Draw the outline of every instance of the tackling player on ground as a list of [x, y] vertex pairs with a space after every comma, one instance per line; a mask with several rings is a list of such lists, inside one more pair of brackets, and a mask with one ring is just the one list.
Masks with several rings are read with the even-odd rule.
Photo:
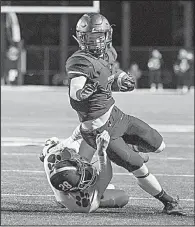
[[123, 190], [110, 189], [106, 189], [112, 177], [112, 169], [110, 161], [107, 157], [106, 151], [109, 141], [109, 135], [107, 131], [104, 131], [96, 137], [98, 159], [99, 163], [99, 171], [84, 158], [80, 156], [78, 152], [80, 147], [80, 143], [79, 136], [75, 137], [75, 133], [67, 139], [61, 142], [55, 137], [48, 139], [45, 144], [40, 158], [44, 163], [44, 167], [49, 184], [54, 193], [57, 203], [62, 207], [66, 207], [71, 212], [78, 212], [87, 213], [94, 212], [98, 207], [105, 208], [124, 207], [128, 202], [128, 197]]
[[142, 157], [131, 149], [127, 144], [131, 144], [139, 151], [160, 153], [165, 148], [165, 144], [161, 135], [154, 129], [144, 122], [137, 118], [123, 113], [120, 109], [115, 106], [115, 101], [112, 96], [111, 87], [113, 83], [117, 83], [119, 90], [124, 92], [133, 90], [135, 84], [132, 76], [120, 69], [115, 70], [114, 64], [118, 55], [112, 45], [112, 28], [106, 18], [100, 14], [85, 14], [79, 20], [76, 27], [76, 39], [79, 45], [79, 50], [74, 53], [66, 62], [66, 68], [69, 78], [69, 91], [70, 103], [73, 109], [77, 112], [81, 125], [80, 129], [82, 136], [87, 143], [95, 149], [97, 148], [96, 141], [96, 136], [105, 130], [110, 134], [110, 141], [107, 148], [107, 154], [111, 161], [133, 173], [137, 180], [139, 186], [148, 193], [153, 196], [164, 204], [163, 212], [170, 214], [183, 214], [182, 208], [179, 206], [178, 199], [174, 199], [165, 192], [157, 180], [148, 170]]

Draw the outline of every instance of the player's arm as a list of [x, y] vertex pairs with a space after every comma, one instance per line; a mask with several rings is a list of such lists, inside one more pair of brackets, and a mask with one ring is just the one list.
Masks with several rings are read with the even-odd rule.
[[100, 135], [97, 136], [96, 141], [97, 145], [97, 149], [99, 164], [99, 173], [98, 178], [95, 185], [94, 186], [94, 196], [92, 201], [91, 202], [90, 212], [92, 212], [96, 210], [99, 206], [101, 198], [109, 183], [112, 178], [112, 168], [111, 163], [108, 157], [107, 158], [106, 150], [109, 143], [110, 137], [107, 131], [103, 131]]
[[114, 77], [118, 87], [119, 91], [126, 92], [126, 91], [130, 91], [134, 90], [135, 86], [135, 80], [132, 74], [128, 73], [130, 72], [127, 73], [124, 71], [120, 69], [119, 69], [115, 72]]
[[110, 139], [110, 137], [107, 131], [105, 129], [101, 134], [97, 136], [96, 141], [97, 145], [97, 149], [99, 164], [99, 180], [98, 187], [99, 195], [102, 196], [107, 186], [112, 178], [112, 168], [110, 160], [107, 156], [106, 150], [108, 146]]
[[98, 86], [98, 82], [94, 83], [92, 83], [90, 79], [92, 78], [95, 73], [93, 67], [90, 62], [82, 58], [71, 58], [68, 62], [67, 60], [66, 70], [68, 74], [69, 80], [70, 78], [69, 93], [71, 98], [77, 101], [82, 101], [88, 98], [95, 92], [96, 92]]
[[71, 136], [61, 142], [62, 144], [66, 145], [72, 143], [76, 141], [80, 141], [82, 138], [82, 136], [80, 130], [80, 125], [78, 125], [74, 130]]
[[78, 76], [80, 77], [76, 77], [72, 79], [71, 78], [70, 87], [70, 97], [75, 100], [80, 101], [82, 101], [88, 98], [94, 93], [97, 91], [97, 88], [99, 84], [98, 82], [92, 83], [86, 83], [87, 79], [83, 76]]

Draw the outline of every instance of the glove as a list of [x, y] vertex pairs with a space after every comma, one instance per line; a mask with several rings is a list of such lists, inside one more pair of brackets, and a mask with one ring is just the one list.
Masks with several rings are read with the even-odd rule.
[[82, 89], [78, 90], [76, 94], [77, 98], [81, 101], [86, 99], [90, 97], [91, 95], [97, 91], [97, 88], [99, 84], [98, 80], [97, 82], [96, 82], [92, 84], [88, 84], [90, 83], [85, 84], [85, 85]]
[[54, 147], [60, 143], [59, 139], [57, 137], [53, 137], [51, 138], [46, 140], [44, 147], [39, 157], [39, 160], [40, 158], [41, 162], [44, 162], [44, 159], [47, 154], [51, 151], [50, 149]]
[[118, 77], [117, 82], [119, 89], [119, 90], [123, 92], [130, 91], [134, 90], [135, 86], [135, 81], [132, 75], [133, 74], [128, 73], [128, 74], [124, 72], [122, 72]]

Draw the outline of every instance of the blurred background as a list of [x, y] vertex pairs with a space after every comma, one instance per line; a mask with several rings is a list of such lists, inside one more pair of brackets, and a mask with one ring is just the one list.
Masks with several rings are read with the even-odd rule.
[[[75, 32], [76, 23], [85, 11], [92, 9], [98, 11], [105, 16], [114, 27], [113, 38], [113, 45], [116, 49], [118, 53], [118, 67], [130, 72], [135, 76], [137, 89], [148, 88], [152, 92], [164, 89], [180, 89], [184, 94], [194, 89], [194, 1], [24, 1], [16, 0], [14, 1], [1, 1], [1, 85], [36, 85], [67, 86], [67, 76], [65, 70], [65, 64], [66, 60], [78, 47], [76, 42], [72, 36]], [[52, 8], [50, 12], [46, 12], [49, 5]], [[66, 13], [63, 13], [63, 9], [66, 9]], [[60, 6], [61, 10], [57, 12]]]

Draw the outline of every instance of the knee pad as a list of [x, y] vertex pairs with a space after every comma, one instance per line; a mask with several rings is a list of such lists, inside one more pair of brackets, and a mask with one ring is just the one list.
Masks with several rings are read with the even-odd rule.
[[160, 146], [154, 153], [159, 153], [162, 152], [165, 148], [166, 146], [163, 140]]
[[144, 163], [139, 169], [132, 171], [133, 175], [137, 178], [144, 178], [148, 176], [149, 174], [149, 172], [147, 167]]

